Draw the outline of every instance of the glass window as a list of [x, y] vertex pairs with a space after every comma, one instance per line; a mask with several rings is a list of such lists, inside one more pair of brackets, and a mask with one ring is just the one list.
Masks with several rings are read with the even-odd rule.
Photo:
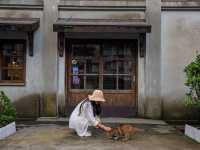
[[75, 57], [98, 57], [97, 53], [98, 54], [100, 49], [99, 45], [95, 44], [73, 44], [72, 47], [72, 55]]
[[103, 78], [103, 89], [116, 89], [117, 87], [116, 82], [117, 84], [116, 80], [116, 76], [106, 75], [104, 75]]
[[132, 61], [120, 60], [122, 61], [118, 61], [118, 66], [119, 74], [132, 74], [132, 67], [133, 69], [132, 65], [133, 65]]
[[132, 87], [131, 83], [132, 85], [132, 81], [131, 76], [119, 76], [118, 79], [118, 87], [120, 90], [131, 89]]
[[0, 45], [0, 83], [24, 83], [25, 67], [25, 41], [13, 40], [1, 40]]
[[76, 89], [93, 89], [102, 88], [108, 90], [129, 90], [133, 88], [133, 75], [135, 72], [133, 69], [135, 65], [135, 61], [133, 55], [135, 52], [132, 45], [128, 43], [124, 42], [109, 41], [105, 41], [98, 44], [87, 44], [89, 43], [81, 44], [72, 44], [72, 59], [71, 68], [72, 82], [71, 88]]
[[73, 75], [71, 79], [71, 88], [74, 89], [84, 89], [84, 76]]
[[115, 60], [109, 59], [111, 60], [107, 59], [109, 60], [104, 59], [103, 65], [104, 63], [104, 70], [103, 68], [104, 74], [116, 74], [117, 72], [117, 64]]
[[110, 57], [117, 56], [117, 49], [113, 44], [109, 43], [105, 43], [104, 45], [103, 43], [103, 56], [106, 57]]
[[72, 62], [72, 66], [71, 64], [72, 68], [71, 66], [72, 72], [72, 74], [84, 74], [85, 66], [85, 61], [84, 61], [73, 59]]
[[72, 58], [71, 69], [72, 75], [71, 88], [74, 89], [94, 89], [99, 88], [99, 61], [100, 49], [100, 45], [96, 44], [73, 44], [72, 47]]
[[125, 43], [109, 43], [103, 45], [103, 88], [106, 89], [121, 90], [125, 90], [132, 89], [132, 79], [130, 76], [132, 75], [133, 63], [133, 47], [130, 46], [132, 45]]
[[86, 73], [91, 74], [98, 74], [99, 72], [99, 62], [95, 60], [86, 60]]
[[97, 76], [86, 76], [86, 89], [95, 89], [99, 88], [99, 77]]
[[129, 45], [131, 44], [127, 44], [122, 46], [121, 47], [118, 52], [118, 57], [122, 58], [126, 58], [129, 57], [129, 58], [133, 56], [134, 51], [133, 50], [133, 46]]

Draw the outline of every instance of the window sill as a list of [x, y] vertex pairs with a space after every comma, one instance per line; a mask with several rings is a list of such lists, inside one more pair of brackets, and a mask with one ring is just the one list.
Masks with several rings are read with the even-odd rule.
[[0, 86], [25, 86], [25, 83], [0, 83]]

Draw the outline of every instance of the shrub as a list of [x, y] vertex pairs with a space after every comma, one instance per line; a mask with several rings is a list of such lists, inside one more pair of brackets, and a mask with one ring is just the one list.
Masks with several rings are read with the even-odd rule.
[[189, 89], [190, 89], [188, 93], [186, 93], [186, 101], [185, 101], [187, 106], [193, 107], [197, 107], [200, 108], [200, 55], [197, 55], [195, 59], [189, 64], [185, 67], [184, 71], [186, 74], [186, 81], [185, 85], [189, 87]]
[[0, 125], [1, 127], [6, 125], [16, 120], [16, 110], [12, 104], [9, 98], [5, 95], [3, 91], [0, 91]]

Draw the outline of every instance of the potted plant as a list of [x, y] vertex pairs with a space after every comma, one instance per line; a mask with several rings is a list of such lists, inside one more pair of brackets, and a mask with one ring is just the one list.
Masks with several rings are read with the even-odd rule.
[[0, 91], [0, 139], [2, 139], [16, 132], [16, 127], [15, 123], [16, 117], [16, 111], [10, 100], [5, 94], [3, 91]]
[[[185, 102], [186, 106], [189, 107], [196, 108], [200, 110], [200, 55], [197, 55], [195, 59], [189, 64], [185, 67], [184, 71], [186, 74], [186, 82], [185, 84], [189, 89], [188, 93], [186, 93], [186, 97]], [[199, 142], [200, 142], [200, 131], [199, 129], [189, 125], [186, 125], [185, 128], [185, 134], [195, 140]]]

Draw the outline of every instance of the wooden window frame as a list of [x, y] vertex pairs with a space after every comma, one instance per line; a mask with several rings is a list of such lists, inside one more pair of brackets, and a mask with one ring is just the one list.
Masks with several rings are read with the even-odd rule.
[[[69, 43], [69, 48], [68, 46], [69, 52], [69, 57], [68, 55], [69, 60], [68, 69], [69, 67], [68, 74], [68, 80], [67, 78], [69, 84], [68, 85], [69, 90], [75, 92], [87, 91], [89, 92], [93, 90], [94, 89], [86, 89], [85, 87], [86, 83], [86, 76], [99, 76], [99, 89], [100, 89], [106, 92], [106, 91], [110, 93], [116, 93], [116, 91], [120, 92], [121, 93], [131, 93], [136, 90], [135, 89], [137, 86], [137, 80], [136, 82], [137, 74], [137, 51], [136, 54], [136, 58], [135, 63], [132, 59], [135, 57], [123, 58], [117, 59], [120, 60], [124, 61], [128, 60], [132, 60], [132, 66], [134, 68], [133, 66], [136, 65], [136, 70], [133, 69], [131, 73], [127, 74], [121, 74], [117, 72], [116, 74], [108, 74], [104, 73], [104, 71], [103, 64], [104, 66], [103, 56], [102, 51], [103, 53], [103, 45], [106, 40], [89, 40], [89, 42], [86, 40], [81, 39], [77, 40], [77, 39], [75, 40], [69, 40], [68, 45]], [[100, 46], [100, 56], [98, 60], [99, 64], [99, 73], [97, 74], [89, 74], [85, 73], [85, 67], [84, 70], [84, 74], [72, 74], [71, 71], [71, 61], [72, 59], [84, 60], [91, 59], [90, 57], [86, 58], [85, 56], [84, 58], [78, 57], [74, 57], [73, 59], [72, 53], [72, 45], [75, 44], [99, 44]], [[105, 76], [106, 75], [111, 75], [118, 77], [116, 78], [116, 82], [117, 86], [116, 89], [104, 89], [103, 86], [103, 76]], [[74, 75], [79, 75], [84, 76], [84, 88], [82, 89], [73, 89], [71, 86], [71, 77]], [[119, 89], [118, 80], [119, 76], [124, 76], [132, 77], [131, 89]], [[132, 41], [136, 40], [137, 45], [138, 44], [138, 39], [136, 38], [137, 39], [129, 40], [121, 40], [128, 43]], [[112, 43], [116, 43], [117, 42], [113, 42], [111, 39]], [[138, 45], [137, 46], [136, 48], [138, 51]], [[136, 71], [135, 73], [135, 77], [134, 75], [134, 71]], [[118, 70], [118, 66], [116, 66], [117, 68]], [[119, 63], [118, 61], [117, 64]]]
[[[13, 70], [23, 70], [23, 79], [21, 80], [0, 80], [0, 86], [25, 86], [26, 72], [26, 54], [27, 44], [25, 39], [0, 39], [0, 51], [2, 48], [3, 44], [6, 43], [13, 45], [17, 43], [19, 43], [24, 45], [23, 48], [24, 46], [23, 55], [23, 64], [22, 66], [24, 67], [20, 68], [13, 68]], [[1, 50], [0, 52], [0, 67], [5, 70], [5, 69], [9, 69], [9, 67], [3, 67], [2, 60], [3, 60], [3, 56]], [[10, 69], [12, 69], [11, 67]]]

